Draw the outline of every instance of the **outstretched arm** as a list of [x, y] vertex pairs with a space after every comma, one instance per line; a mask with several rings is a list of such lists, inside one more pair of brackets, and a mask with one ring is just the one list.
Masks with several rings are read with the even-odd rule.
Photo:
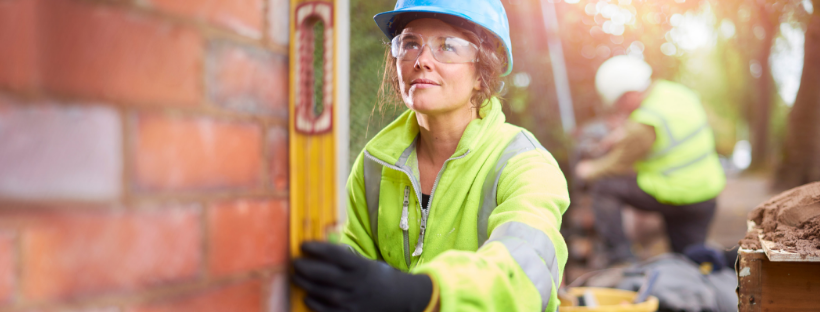
[[560, 233], [561, 216], [570, 204], [565, 178], [548, 151], [534, 150], [510, 159], [500, 178], [497, 199], [498, 205], [490, 216], [488, 226], [489, 238], [476, 252], [460, 251], [446, 251], [431, 261], [416, 268], [413, 272], [431, 275], [440, 288], [440, 311], [555, 311], [558, 305], [557, 288], [560, 284], [567, 257], [566, 245]]

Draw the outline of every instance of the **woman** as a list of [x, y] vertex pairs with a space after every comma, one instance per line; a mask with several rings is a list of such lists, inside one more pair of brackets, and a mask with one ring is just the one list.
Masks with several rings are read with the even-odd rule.
[[409, 110], [373, 138], [356, 160], [347, 184], [349, 196], [348, 217], [342, 240], [345, 247], [323, 243], [304, 243], [302, 249], [307, 256], [294, 261], [294, 282], [307, 291], [306, 305], [318, 311], [554, 311], [559, 303], [556, 296], [567, 254], [566, 246], [559, 232], [561, 216], [569, 204], [566, 182], [553, 157], [525, 130], [505, 123], [500, 103], [495, 96], [502, 85], [500, 77], [511, 72], [512, 64], [507, 16], [499, 0], [462, 1], [399, 0], [395, 9], [375, 16], [376, 23], [391, 40], [384, 82], [392, 85]]

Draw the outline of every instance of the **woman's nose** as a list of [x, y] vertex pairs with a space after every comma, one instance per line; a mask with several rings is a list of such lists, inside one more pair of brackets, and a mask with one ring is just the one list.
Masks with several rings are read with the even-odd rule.
[[428, 46], [424, 46], [421, 51], [415, 62], [414, 67], [418, 69], [427, 69], [427, 70], [431, 69], [430, 64], [434, 61], [434, 57], [432, 52], [432, 48]]

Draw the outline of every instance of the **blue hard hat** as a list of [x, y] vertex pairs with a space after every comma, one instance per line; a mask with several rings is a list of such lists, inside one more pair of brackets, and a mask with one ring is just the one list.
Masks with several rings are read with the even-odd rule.
[[[500, 0], [398, 0], [393, 11], [383, 12], [374, 16], [374, 20], [386, 36], [390, 39], [400, 33], [403, 27], [413, 19], [396, 19], [402, 15], [408, 13], [427, 13], [448, 15], [469, 21], [483, 27], [494, 35], [504, 46], [507, 58], [506, 67], [501, 76], [506, 76], [512, 71], [513, 61], [508, 19], [504, 8]], [[426, 14], [418, 17], [432, 17]]]

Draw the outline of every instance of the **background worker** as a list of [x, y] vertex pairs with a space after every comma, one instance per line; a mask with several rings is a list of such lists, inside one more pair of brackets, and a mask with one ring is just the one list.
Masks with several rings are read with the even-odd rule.
[[596, 230], [601, 238], [610, 264], [635, 260], [623, 229], [621, 211], [625, 204], [637, 209], [662, 213], [673, 252], [682, 253], [690, 245], [704, 243], [716, 206], [716, 198], [725, 185], [725, 177], [715, 149], [713, 133], [707, 122], [707, 116], [696, 94], [681, 84], [663, 80], [651, 81], [652, 69], [645, 61], [627, 56], [616, 56], [604, 62], [597, 71], [595, 80], [596, 88], [609, 112], [607, 119], [617, 127], [596, 147], [607, 152], [603, 157], [579, 162], [575, 169], [576, 176], [592, 183], [593, 209], [595, 214]]
[[508, 20], [500, 0], [399, 0], [394, 10], [375, 15], [376, 22], [391, 41], [385, 66], [384, 85], [390, 86], [409, 109], [374, 137], [355, 161], [348, 182], [348, 218], [342, 237], [343, 246], [314, 242], [301, 245], [306, 256], [294, 261], [294, 282], [307, 291], [306, 304], [316, 311], [519, 311], [555, 311], [558, 305], [557, 294], [567, 256], [566, 245], [559, 231], [562, 215], [570, 204], [566, 181], [553, 157], [526, 130], [506, 123], [497, 95], [502, 84], [500, 77], [512, 71], [512, 60]]

